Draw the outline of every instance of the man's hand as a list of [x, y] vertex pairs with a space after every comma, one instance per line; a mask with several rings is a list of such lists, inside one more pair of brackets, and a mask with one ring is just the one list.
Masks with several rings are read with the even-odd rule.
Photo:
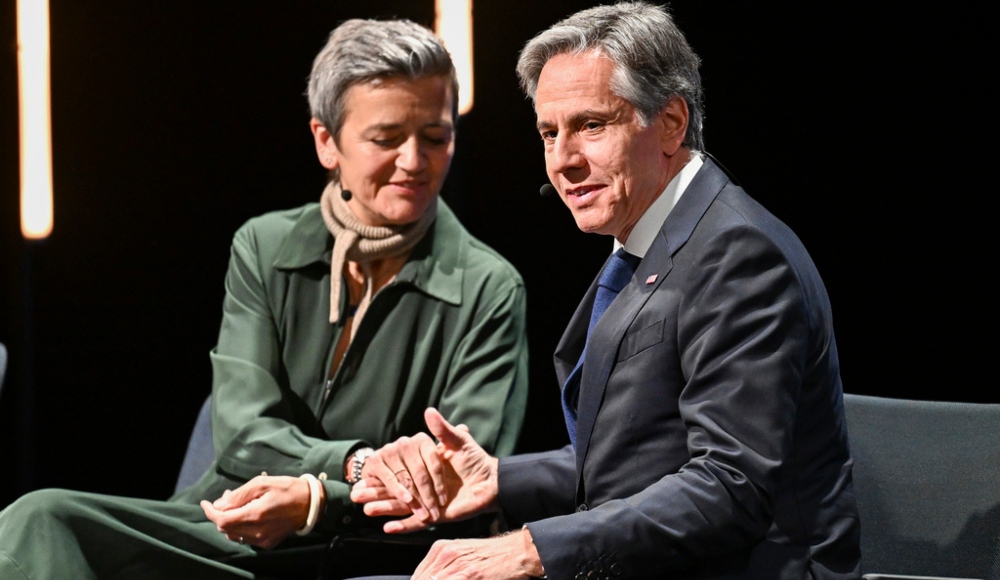
[[516, 579], [544, 576], [544, 572], [539, 555], [526, 529], [506, 535], [488, 539], [456, 540], [439, 541], [434, 544], [428, 554], [413, 575], [411, 580], [419, 580], [439, 578], [491, 579], [495, 580]]
[[473, 439], [464, 425], [452, 426], [435, 408], [425, 410], [425, 420], [430, 431], [439, 441], [437, 445], [425, 434], [403, 438], [380, 449], [365, 462], [362, 481], [355, 485], [350, 496], [354, 502], [366, 504], [363, 511], [370, 516], [410, 516], [404, 519], [388, 522], [383, 526], [386, 533], [410, 532], [423, 529], [434, 523], [462, 520], [484, 512], [497, 510], [497, 459], [490, 456]]
[[293, 532], [305, 526], [310, 504], [310, 490], [308, 482], [300, 478], [288, 477], [258, 476], [234, 491], [226, 491], [222, 497], [212, 502], [204, 501], [200, 504], [209, 520], [213, 521], [221, 532], [234, 541], [264, 548], [271, 548]]

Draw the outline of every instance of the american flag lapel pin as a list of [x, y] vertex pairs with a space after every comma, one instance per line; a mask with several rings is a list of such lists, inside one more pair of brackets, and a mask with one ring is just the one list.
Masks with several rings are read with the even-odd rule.
[[650, 275], [645, 281], [645, 284], [648, 285], [652, 284], [657, 280], [658, 276], [657, 274], [652, 274], [654, 275]]

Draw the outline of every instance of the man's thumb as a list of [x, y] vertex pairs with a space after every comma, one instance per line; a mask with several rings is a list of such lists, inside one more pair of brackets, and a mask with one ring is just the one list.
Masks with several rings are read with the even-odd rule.
[[470, 436], [467, 431], [451, 425], [435, 408], [430, 407], [426, 409], [424, 414], [426, 423], [431, 434], [435, 437], [448, 449], [457, 449], [463, 446], [466, 441]]

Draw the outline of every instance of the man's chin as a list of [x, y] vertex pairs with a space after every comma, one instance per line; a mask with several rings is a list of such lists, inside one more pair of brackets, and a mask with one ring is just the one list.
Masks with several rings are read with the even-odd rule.
[[595, 219], [595, 216], [589, 215], [573, 215], [577, 226], [582, 232], [590, 234], [608, 234], [607, 229], [608, 221], [603, 219]]

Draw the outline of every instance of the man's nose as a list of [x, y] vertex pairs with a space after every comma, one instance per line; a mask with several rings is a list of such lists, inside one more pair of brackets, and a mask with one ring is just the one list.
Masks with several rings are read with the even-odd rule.
[[571, 135], [570, 136], [558, 135], [555, 140], [549, 158], [549, 169], [561, 173], [576, 168], [582, 167], [585, 163], [585, 158], [579, 144], [578, 139]]

